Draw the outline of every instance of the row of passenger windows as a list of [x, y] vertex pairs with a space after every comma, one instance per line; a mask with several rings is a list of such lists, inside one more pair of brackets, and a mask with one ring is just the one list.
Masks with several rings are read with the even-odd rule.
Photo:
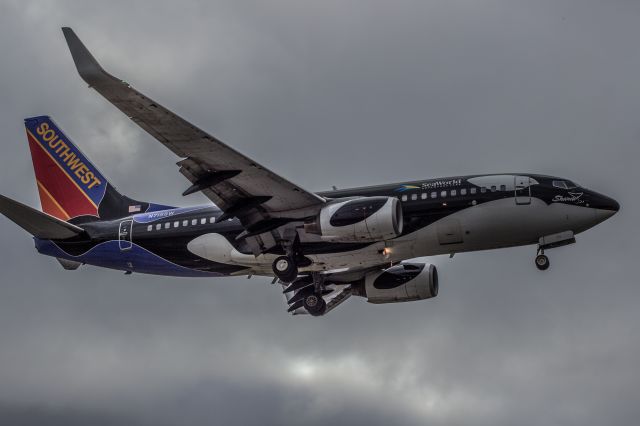
[[[204, 218], [179, 221], [174, 221], [172, 227], [172, 222], [159, 223], [155, 225], [155, 230], [177, 228], [181, 226], [185, 227], [190, 225], [194, 226], [198, 224], [205, 225], [207, 221], [211, 224], [215, 223], [215, 217], [208, 218]], [[421, 200], [429, 199], [444, 198], [449, 196], [454, 197], [458, 195], [458, 189], [450, 189], [452, 190], [433, 191], [429, 193], [425, 192], [418, 194], [417, 193], [411, 194], [410, 199], [413, 201], [417, 200], [419, 194]], [[468, 194], [474, 195], [478, 192], [476, 186], [471, 188], [461, 188], [459, 191], [460, 196], [464, 196]], [[496, 192], [499, 188], [494, 185], [489, 188], [485, 187], [480, 187], [480, 193], [486, 193], [487, 191]], [[408, 201], [409, 197], [406, 193], [400, 197], [402, 201]], [[147, 231], [151, 231], [154, 229], [154, 225], [147, 225]], [[506, 191], [506, 185], [500, 185], [499, 190], [502, 191]]]
[[[207, 222], [211, 224], [215, 223], [215, 217], [208, 218], [204, 218], [187, 220], [179, 221], [167, 222], [155, 224], [155, 230], [175, 228], [191, 226], [199, 225], [197, 224], [203, 225], [207, 224]], [[147, 225], [147, 231], [151, 231], [154, 229], [154, 225]]]
[[[418, 200], [418, 196], [422, 200], [431, 199], [451, 197], [455, 197], [459, 195], [464, 196], [468, 194], [474, 195], [478, 192], [478, 188], [474, 187], [468, 189], [466, 188], [446, 190], [440, 191], [424, 192], [420, 194], [416, 193], [409, 195], [406, 194], [401, 196], [401, 201], [407, 201], [410, 199], [413, 201]], [[484, 194], [488, 191], [495, 192], [499, 190], [502, 191], [507, 191], [506, 185], [494, 186], [488, 187], [480, 187], [479, 192]]]

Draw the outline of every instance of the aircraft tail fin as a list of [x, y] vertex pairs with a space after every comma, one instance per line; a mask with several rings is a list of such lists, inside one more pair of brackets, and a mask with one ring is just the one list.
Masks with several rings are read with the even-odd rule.
[[37, 238], [62, 240], [72, 238], [84, 233], [83, 229], [75, 225], [66, 222], [48, 214], [44, 213], [11, 199], [4, 196], [0, 195], [0, 212], [15, 223]]
[[64, 221], [72, 220], [76, 223], [86, 222], [100, 219], [107, 220], [125, 217], [135, 213], [164, 209], [169, 207], [133, 200], [119, 193], [108, 181], [105, 177], [61, 130], [49, 116], [39, 116], [25, 119], [25, 125], [35, 173], [42, 209], [46, 213]]

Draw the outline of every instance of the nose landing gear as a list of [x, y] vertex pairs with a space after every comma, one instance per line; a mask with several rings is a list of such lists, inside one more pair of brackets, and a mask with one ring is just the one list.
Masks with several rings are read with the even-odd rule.
[[559, 233], [543, 236], [539, 238], [537, 253], [535, 260], [536, 267], [540, 270], [547, 270], [550, 265], [549, 258], [544, 254], [544, 250], [563, 246], [575, 243], [576, 241], [575, 236], [573, 231], [564, 231]]
[[540, 270], [546, 270], [549, 268], [550, 264], [549, 258], [544, 254], [544, 250], [539, 248], [537, 252], [537, 255], [535, 259], [535, 263], [536, 267]]

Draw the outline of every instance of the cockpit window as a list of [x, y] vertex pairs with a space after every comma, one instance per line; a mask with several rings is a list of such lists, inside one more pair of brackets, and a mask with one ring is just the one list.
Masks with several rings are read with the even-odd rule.
[[560, 188], [563, 189], [572, 189], [577, 187], [575, 184], [570, 181], [558, 180], [554, 180], [552, 183], [554, 187]]

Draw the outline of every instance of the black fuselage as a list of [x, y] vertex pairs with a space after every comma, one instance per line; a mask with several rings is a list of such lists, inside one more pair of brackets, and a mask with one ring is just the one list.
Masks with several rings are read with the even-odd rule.
[[[190, 242], [202, 235], [214, 233], [224, 237], [237, 252], [249, 255], [251, 251], [244, 240], [236, 238], [244, 229], [238, 218], [217, 221], [222, 214], [220, 210], [211, 206], [179, 208], [150, 213], [138, 214], [116, 220], [88, 222], [82, 224], [88, 235], [64, 242], [39, 242], [42, 253], [88, 263], [93, 259], [83, 259], [99, 246], [118, 241], [119, 253], [108, 252], [108, 256], [126, 256], [131, 245], [186, 270], [225, 275], [242, 273], [246, 266], [216, 261], [193, 254], [188, 248]], [[538, 183], [525, 189], [511, 188], [496, 181], [496, 185], [480, 186], [470, 182], [494, 176], [513, 176], [509, 175], [478, 175], [437, 179], [320, 192], [318, 195], [328, 199], [339, 199], [353, 197], [397, 197], [402, 204], [404, 226], [402, 236], [410, 235], [462, 210], [481, 207], [486, 204], [506, 199], [519, 199], [525, 207], [531, 198], [540, 200], [547, 204], [559, 203], [594, 209], [617, 210], [619, 205], [609, 197], [579, 187], [567, 180], [542, 175], [528, 175]], [[372, 243], [343, 243], [301, 240], [301, 249], [304, 255], [321, 255], [356, 252]], [[125, 262], [117, 269], [154, 273], [163, 273], [162, 268], [158, 272], [153, 264], [145, 270], [144, 263]], [[283, 254], [282, 249], [277, 245], [264, 254]], [[55, 245], [60, 250], [52, 250], [51, 244]], [[584, 229], [573, 229], [576, 234]], [[493, 248], [494, 244], [488, 244], [486, 248]]]

